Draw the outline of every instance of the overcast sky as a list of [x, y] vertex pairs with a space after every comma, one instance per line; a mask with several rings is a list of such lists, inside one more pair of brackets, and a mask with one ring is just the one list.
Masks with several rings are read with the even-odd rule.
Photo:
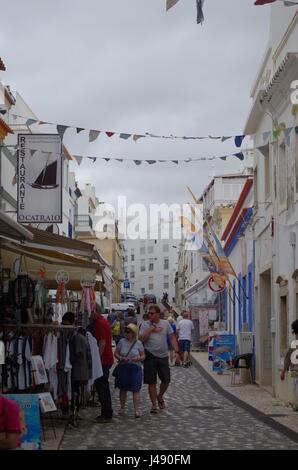
[[[180, 0], [176, 7], [165, 13], [165, 0], [18, 0], [13, 2], [1, 1], [0, 55], [6, 64], [7, 72], [1, 75], [2, 80], [20, 93], [41, 120], [89, 128], [123, 132], [187, 135], [232, 135], [242, 132], [250, 107], [250, 90], [265, 50], [268, 37], [270, 6], [256, 7], [253, 0], [205, 0], [205, 21], [203, 26], [196, 24], [195, 0]], [[82, 188], [85, 182], [95, 184], [100, 200], [113, 203], [118, 195], [127, 195], [129, 202], [186, 202], [190, 199], [186, 191], [186, 185], [190, 185], [199, 196], [212, 175], [239, 171], [238, 159], [230, 159], [226, 162], [221, 161], [189, 163], [177, 166], [172, 163], [160, 163], [155, 165], [98, 161], [94, 164], [88, 160], [80, 166], [72, 165]], [[88, 134], [77, 136], [73, 131], [66, 131], [65, 142], [71, 153], [123, 158], [174, 159], [222, 155], [235, 150], [231, 142], [221, 144], [215, 141], [174, 141], [143, 138], [137, 142], [100, 136], [95, 143], [88, 144]]]

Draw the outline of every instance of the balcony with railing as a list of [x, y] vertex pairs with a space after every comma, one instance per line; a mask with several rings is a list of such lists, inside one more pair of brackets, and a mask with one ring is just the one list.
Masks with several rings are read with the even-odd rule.
[[75, 218], [75, 231], [80, 234], [93, 234], [93, 222], [90, 216], [91, 215], [76, 215]]

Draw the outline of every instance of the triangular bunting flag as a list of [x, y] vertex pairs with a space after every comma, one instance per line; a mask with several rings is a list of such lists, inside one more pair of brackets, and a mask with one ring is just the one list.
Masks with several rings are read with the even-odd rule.
[[86, 129], [82, 128], [76, 128], [76, 130], [77, 134], [78, 134]]
[[7, 113], [7, 110], [0, 110], [0, 112], [3, 116], [4, 115]]
[[135, 134], [133, 137], [133, 139], [135, 142], [141, 138], [142, 138], [146, 137], [143, 135], [139, 135]]
[[131, 136], [131, 134], [129, 134], [121, 133], [120, 136], [121, 139], [125, 139], [126, 140], [130, 138]]
[[146, 160], [146, 161], [149, 165], [157, 163], [156, 162], [156, 160]]
[[158, 162], [166, 162], [166, 160], [158, 160]]
[[197, 0], [197, 24], [203, 23], [204, 20], [203, 9], [204, 0]]
[[141, 165], [142, 161], [140, 160], [134, 160], [134, 163], [137, 165]]
[[68, 127], [68, 126], [61, 125], [57, 125], [57, 127], [56, 125], [57, 131], [61, 139], [62, 141], [63, 139], [64, 134]]
[[109, 158], [102, 158], [106, 161], [108, 162], [112, 159]]
[[226, 161], [227, 157], [228, 156], [223, 156], [225, 157], [220, 157], [221, 160]]
[[96, 140], [100, 134], [100, 131], [94, 130], [90, 130], [89, 135], [89, 142], [92, 142]]
[[32, 156], [38, 151], [35, 149], [31, 149], [30, 152], [31, 156]]
[[26, 126], [30, 126], [38, 122], [38, 120], [30, 118], [28, 120], [27, 118], [26, 125]]
[[293, 129], [293, 127], [289, 127], [291, 128], [286, 128], [284, 132], [285, 136], [285, 142], [288, 147], [290, 146], [291, 142], [291, 132]]
[[179, 161], [175, 160], [173, 160], [170, 162], [177, 164], [178, 166]]
[[242, 136], [236, 136], [235, 139], [235, 143], [236, 147], [239, 147], [237, 148], [241, 147], [243, 141], [245, 137], [245, 135], [240, 135]]
[[224, 142], [232, 138], [230, 137], [232, 136], [223, 136], [221, 139], [222, 142]]
[[262, 154], [265, 157], [269, 157], [269, 142], [268, 144], [258, 147], [257, 148]]
[[86, 157], [89, 159], [93, 161], [94, 164], [97, 158], [95, 157]]
[[179, 0], [167, 0], [166, 3], [166, 11], [167, 11], [177, 4]]
[[242, 161], [243, 159], [244, 161], [244, 155], [241, 151], [240, 153], [237, 153], [232, 156], [234, 156], [238, 158], [238, 159]]
[[83, 157], [78, 155], [73, 155], [73, 156], [77, 162], [78, 166], [79, 164], [79, 167], [82, 161]]
[[122, 162], [123, 162], [123, 159], [116, 159], [117, 161]]
[[106, 132], [106, 135], [109, 137], [111, 137], [116, 133], [112, 132]]
[[43, 121], [39, 121], [38, 124], [40, 125], [44, 125], [49, 124], [47, 122]]

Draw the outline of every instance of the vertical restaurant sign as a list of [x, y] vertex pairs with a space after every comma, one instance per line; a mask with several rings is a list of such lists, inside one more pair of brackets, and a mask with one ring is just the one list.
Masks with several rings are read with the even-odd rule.
[[58, 223], [62, 223], [62, 144], [60, 136], [55, 134], [18, 134], [18, 154], [17, 173], [18, 177], [17, 200], [17, 221], [20, 223], [48, 223], [53, 222]]

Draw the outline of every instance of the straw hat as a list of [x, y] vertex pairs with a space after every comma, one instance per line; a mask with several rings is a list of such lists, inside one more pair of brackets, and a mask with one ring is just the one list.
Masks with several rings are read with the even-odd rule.
[[138, 329], [137, 325], [136, 325], [132, 323], [129, 324], [124, 328], [129, 329], [136, 335], [138, 334]]

